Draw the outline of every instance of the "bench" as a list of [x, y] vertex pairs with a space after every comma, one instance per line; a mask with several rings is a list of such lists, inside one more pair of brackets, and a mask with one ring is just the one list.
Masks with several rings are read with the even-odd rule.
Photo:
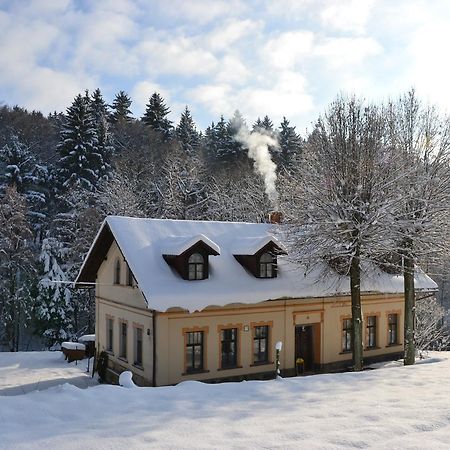
[[63, 342], [61, 345], [61, 349], [64, 355], [65, 355], [65, 359], [69, 362], [76, 361], [84, 359], [86, 352], [86, 347], [84, 344], [76, 342]]

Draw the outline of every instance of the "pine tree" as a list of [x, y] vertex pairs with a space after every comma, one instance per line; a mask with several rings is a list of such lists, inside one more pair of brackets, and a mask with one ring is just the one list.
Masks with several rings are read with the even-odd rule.
[[290, 126], [290, 122], [283, 116], [283, 120], [280, 125], [279, 138], [278, 138], [280, 149], [280, 163], [287, 167], [299, 156], [301, 149], [302, 142], [300, 137], [295, 131], [295, 126]]
[[172, 130], [172, 122], [166, 117], [170, 112], [169, 108], [165, 104], [163, 99], [160, 94], [155, 92], [150, 98], [149, 102], [146, 106], [146, 110], [142, 118], [143, 122], [154, 130], [160, 133], [165, 141], [169, 140], [171, 136]]
[[219, 161], [224, 162], [230, 162], [232, 159], [232, 150], [231, 152], [232, 140], [228, 125], [223, 116], [221, 116], [220, 120], [216, 123], [214, 130], [214, 138], [215, 140], [214, 145], [216, 152], [216, 157]]
[[116, 95], [111, 106], [112, 112], [110, 116], [110, 122], [114, 124], [121, 122], [131, 122], [132, 118], [132, 114], [130, 109], [132, 102], [129, 96], [123, 91], [119, 91]]
[[259, 116], [253, 125], [252, 128], [253, 131], [258, 131], [263, 128], [262, 122]]
[[27, 202], [27, 212], [31, 220], [36, 231], [41, 228], [46, 217], [47, 211], [47, 202], [49, 191], [50, 177], [48, 167], [38, 163], [35, 156], [31, 153], [28, 147], [20, 141], [17, 135], [14, 134], [8, 138], [7, 144], [0, 151], [0, 193], [5, 191], [7, 186], [15, 186], [17, 190], [20, 194], [24, 194]]
[[261, 128], [265, 130], [271, 134], [272, 132], [273, 134], [273, 123], [270, 118], [266, 115], [263, 119], [261, 123]]
[[245, 120], [239, 111], [240, 110], [236, 110], [232, 118], [228, 122], [227, 126], [230, 139], [229, 147], [231, 159], [235, 160], [241, 160], [246, 158], [247, 153], [242, 144], [238, 139], [236, 139], [237, 136], [242, 127], [246, 127]]
[[58, 148], [61, 155], [59, 175], [61, 182], [64, 187], [75, 186], [82, 186], [90, 190], [95, 190], [99, 178], [103, 176], [106, 166], [103, 155], [99, 153], [98, 146], [98, 138], [95, 121], [91, 112], [89, 99], [79, 94], [74, 100], [72, 104], [67, 110], [65, 119]]
[[34, 310], [34, 332], [39, 336], [44, 337], [48, 347], [60, 342], [71, 339], [74, 333], [72, 296], [67, 284], [68, 280], [65, 272], [60, 266], [59, 261], [63, 254], [63, 245], [54, 238], [47, 237], [42, 241], [41, 252], [39, 258], [41, 272], [37, 292]]
[[189, 110], [187, 106], [186, 106], [184, 111], [181, 115], [179, 124], [176, 129], [176, 134], [179, 141], [183, 150], [188, 154], [195, 153], [198, 149], [200, 145], [200, 139], [196, 127]]
[[91, 110], [94, 120], [97, 122], [101, 121], [104, 118], [108, 119], [109, 115], [108, 105], [104, 100], [101, 92], [98, 87], [93, 93], [90, 100]]

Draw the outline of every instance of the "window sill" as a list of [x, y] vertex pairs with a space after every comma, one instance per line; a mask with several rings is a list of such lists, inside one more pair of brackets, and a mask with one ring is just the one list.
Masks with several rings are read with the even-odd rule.
[[390, 344], [386, 345], [386, 348], [395, 347], [403, 346], [404, 345], [400, 343], [396, 343], [394, 344]]
[[144, 371], [144, 367], [142, 365], [134, 363], [133, 366], [134, 367], [140, 370]]
[[123, 362], [128, 363], [128, 359], [127, 361], [126, 357], [123, 357], [119, 356], [118, 359]]
[[274, 364], [273, 360], [272, 362], [268, 361], [264, 361], [262, 362], [256, 362], [250, 365], [250, 367], [260, 366], [265, 365], [272, 365]]
[[114, 352], [111, 350], [105, 350], [106, 353], [110, 356], [114, 356]]
[[194, 370], [196, 371], [192, 371], [184, 372], [180, 375], [185, 376], [194, 375], [199, 374], [208, 373], [211, 371], [207, 370]]
[[341, 351], [339, 354], [341, 355], [352, 354], [352, 350], [344, 350], [346, 351]]
[[367, 351], [378, 350], [382, 348], [378, 346], [373, 346], [375, 347], [367, 347], [363, 350]]
[[235, 366], [225, 367], [217, 369], [219, 371], [231, 370], [236, 369], [242, 369], [243, 366], [238, 366], [239, 365]]

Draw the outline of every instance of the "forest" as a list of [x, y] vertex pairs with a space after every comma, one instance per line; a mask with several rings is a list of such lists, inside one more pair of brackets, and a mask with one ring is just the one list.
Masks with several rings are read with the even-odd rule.
[[[287, 118], [275, 125], [267, 114], [249, 126], [237, 109], [231, 118], [220, 117], [203, 131], [198, 129], [187, 106], [176, 124], [168, 120], [170, 108], [158, 92], [151, 95], [142, 118], [132, 117], [130, 97], [121, 90], [109, 105], [97, 89], [77, 95], [65, 113], [44, 114], [15, 106], [0, 106], [0, 349], [12, 351], [47, 348], [94, 329], [94, 306], [92, 290], [75, 290], [72, 283], [104, 217], [109, 214], [159, 218], [263, 222], [270, 211], [279, 210], [283, 212], [283, 226], [273, 232], [281, 234], [290, 247], [289, 256], [309, 267], [326, 259], [331, 269], [350, 276], [352, 293], [352, 315], [357, 319], [359, 282], [366, 261], [374, 262], [388, 271], [403, 273], [414, 298], [414, 282], [410, 280], [415, 266], [422, 265], [442, 286], [440, 305], [445, 302], [445, 284], [449, 277], [450, 121], [432, 106], [423, 104], [412, 91], [382, 104], [370, 104], [362, 99], [339, 96], [318, 119], [309, 135], [301, 136]], [[415, 301], [405, 282], [406, 299]], [[412, 302], [410, 320], [414, 321], [414, 306]]]

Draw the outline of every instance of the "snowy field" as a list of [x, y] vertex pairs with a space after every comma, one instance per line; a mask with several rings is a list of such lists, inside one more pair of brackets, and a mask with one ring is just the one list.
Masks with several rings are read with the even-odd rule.
[[[264, 448], [338, 449], [359, 448], [402, 449], [450, 449], [450, 353], [433, 353], [430, 358], [413, 367], [405, 367], [394, 364], [360, 373], [332, 374], [272, 381], [232, 383], [210, 385], [194, 382], [186, 382], [174, 387], [125, 389], [120, 387], [100, 385], [82, 389], [72, 384], [50, 385], [65, 382], [85, 386], [92, 382], [84, 372], [85, 364], [69, 365], [56, 354], [41, 353], [0, 354], [0, 449], [115, 449], [170, 448]], [[10, 395], [23, 386], [26, 394]], [[46, 390], [29, 392], [32, 386]]]

